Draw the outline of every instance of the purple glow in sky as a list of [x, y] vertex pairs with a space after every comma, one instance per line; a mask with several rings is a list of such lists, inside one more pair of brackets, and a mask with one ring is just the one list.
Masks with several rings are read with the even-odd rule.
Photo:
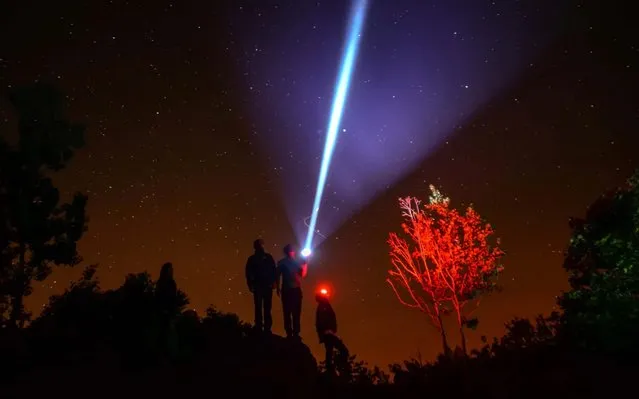
[[[327, 237], [355, 212], [359, 211], [378, 194], [412, 171], [425, 158], [494, 97], [506, 90], [535, 59], [556, 32], [548, 28], [559, 15], [550, 2], [466, 1], [399, 1], [370, 3], [364, 35], [328, 178], [317, 227]], [[254, 94], [254, 131], [264, 148], [264, 154], [273, 169], [267, 172], [279, 178], [283, 203], [301, 245], [306, 232], [303, 220], [310, 214], [326, 133], [326, 128], [351, 2], [295, 2], [290, 7], [299, 7], [299, 18], [292, 20], [283, 18], [269, 34], [253, 35], [247, 31], [241, 39], [246, 54], [255, 53], [242, 68], [249, 88]], [[264, 12], [277, 19], [278, 6], [264, 7]], [[525, 13], [527, 24], [521, 24], [520, 13]], [[316, 245], [321, 243], [322, 236], [315, 236]], [[265, 127], [278, 126], [278, 131]]]

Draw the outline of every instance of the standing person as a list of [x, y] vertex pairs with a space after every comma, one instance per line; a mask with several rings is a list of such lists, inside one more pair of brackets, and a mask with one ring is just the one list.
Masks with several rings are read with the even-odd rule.
[[270, 333], [272, 326], [272, 316], [271, 312], [272, 306], [272, 293], [273, 289], [276, 285], [276, 265], [274, 259], [271, 254], [267, 253], [264, 248], [264, 240], [258, 239], [254, 241], [254, 254], [248, 258], [245, 271], [247, 284], [249, 291], [253, 294], [255, 311], [255, 326], [256, 330]]
[[161, 267], [160, 275], [156, 283], [155, 292], [156, 301], [161, 313], [170, 316], [179, 311], [177, 301], [178, 290], [176, 282], [174, 278], [174, 272], [172, 263], [168, 262]]
[[316, 330], [319, 338], [319, 342], [325, 346], [325, 365], [327, 372], [334, 374], [335, 368], [333, 358], [334, 349], [338, 350], [340, 363], [343, 366], [348, 366], [348, 362], [349, 354], [348, 350], [341, 339], [337, 335], [337, 324], [336, 315], [330, 303], [328, 290], [324, 288], [318, 291], [315, 297], [318, 304], [316, 312]]
[[284, 320], [284, 327], [288, 338], [299, 338], [300, 330], [300, 320], [302, 308], [302, 292], [301, 285], [302, 279], [307, 276], [308, 263], [306, 258], [296, 259], [294, 248], [288, 243], [284, 248], [284, 253], [285, 257], [278, 262], [277, 271], [277, 290], [278, 294], [281, 292]]
[[159, 340], [162, 351], [169, 355], [176, 353], [177, 338], [175, 334], [174, 325], [175, 320], [180, 311], [180, 305], [177, 286], [174, 276], [174, 271], [172, 263], [166, 262], [161, 268], [159, 277], [155, 285], [155, 303], [159, 318]]

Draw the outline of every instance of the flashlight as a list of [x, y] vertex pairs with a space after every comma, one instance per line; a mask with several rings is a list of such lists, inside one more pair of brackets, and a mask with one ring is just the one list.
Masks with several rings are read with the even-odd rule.
[[306, 247], [301, 251], [301, 255], [304, 257], [308, 257], [310, 256], [312, 252], [310, 248]]

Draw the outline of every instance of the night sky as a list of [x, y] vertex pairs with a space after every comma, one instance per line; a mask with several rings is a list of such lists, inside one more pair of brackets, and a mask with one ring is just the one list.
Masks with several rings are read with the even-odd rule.
[[[372, 0], [360, 52], [319, 225], [327, 239], [319, 239], [305, 288], [302, 335], [317, 355], [321, 353], [314, 330], [312, 290], [322, 281], [333, 285], [341, 335], [353, 353], [374, 364], [383, 365], [419, 354], [430, 360], [440, 349], [440, 341], [424, 315], [400, 306], [384, 279], [390, 265], [385, 241], [389, 232], [400, 230], [399, 195], [427, 196], [429, 182], [438, 186], [456, 205], [472, 203], [493, 225], [507, 252], [502, 292], [482, 301], [478, 331], [469, 334], [470, 345], [478, 345], [481, 335], [499, 336], [509, 318], [552, 311], [555, 296], [566, 286], [561, 257], [569, 236], [567, 217], [581, 215], [598, 194], [623, 182], [639, 164], [637, 124], [639, 35], [621, 1]], [[77, 190], [89, 193], [89, 230], [79, 246], [86, 263], [100, 263], [99, 277], [104, 288], [120, 286], [126, 274], [148, 270], [156, 277], [163, 262], [173, 261], [179, 286], [190, 295], [192, 306], [201, 313], [210, 303], [252, 321], [252, 300], [245, 287], [244, 265], [255, 238], [264, 237], [269, 251], [278, 259], [284, 243], [301, 243], [304, 233], [303, 218], [309, 216], [350, 2], [297, 0], [276, 1], [35, 1], [4, 1], [0, 6], [0, 88], [41, 80], [55, 82], [68, 96], [70, 117], [87, 124], [87, 145], [55, 180], [67, 194]], [[33, 311], [79, 276], [80, 268], [55, 272], [28, 300]], [[15, 135], [15, 122], [6, 101], [0, 104], [0, 133]], [[282, 334], [281, 305], [274, 302], [275, 331]]]

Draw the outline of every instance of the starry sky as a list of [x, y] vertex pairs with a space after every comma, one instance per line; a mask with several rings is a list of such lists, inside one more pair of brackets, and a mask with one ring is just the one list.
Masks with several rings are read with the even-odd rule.
[[[427, 196], [428, 183], [434, 183], [457, 205], [471, 203], [495, 228], [507, 253], [502, 281], [504, 291], [481, 302], [479, 331], [468, 334], [470, 345], [479, 345], [481, 335], [499, 336], [509, 318], [552, 311], [555, 296], [566, 286], [561, 262], [569, 234], [567, 218], [581, 215], [598, 194], [623, 182], [639, 164], [637, 122], [639, 116], [636, 73], [639, 47], [637, 31], [621, 1], [483, 0], [372, 0], [350, 95], [319, 225], [327, 238], [319, 240], [306, 283], [302, 335], [317, 355], [322, 354], [314, 332], [312, 290], [323, 281], [335, 288], [334, 302], [342, 336], [353, 353], [379, 366], [419, 354], [430, 360], [440, 349], [438, 336], [421, 313], [400, 307], [384, 280], [390, 265], [385, 242], [389, 231], [400, 230], [399, 195]], [[252, 300], [245, 287], [243, 268], [255, 237], [265, 237], [267, 248], [278, 259], [284, 244], [303, 240], [303, 218], [309, 215], [348, 13], [348, 1], [204, 1], [200, 0], [76, 1], [53, 2], [26, 0], [0, 4], [0, 88], [42, 80], [54, 82], [68, 95], [70, 117], [87, 124], [87, 146], [79, 152], [68, 169], [54, 178], [66, 195], [78, 190], [89, 194], [89, 230], [79, 246], [86, 263], [100, 263], [99, 277], [105, 289], [120, 285], [126, 274], [148, 270], [156, 277], [163, 262], [173, 261], [178, 285], [189, 294], [193, 308], [201, 312], [210, 304], [252, 321]], [[56, 271], [27, 301], [35, 312], [51, 294], [59, 292], [81, 273], [80, 269]], [[0, 105], [0, 133], [9, 137], [16, 132], [13, 117], [5, 100]], [[282, 333], [280, 303], [274, 302], [275, 332]]]

